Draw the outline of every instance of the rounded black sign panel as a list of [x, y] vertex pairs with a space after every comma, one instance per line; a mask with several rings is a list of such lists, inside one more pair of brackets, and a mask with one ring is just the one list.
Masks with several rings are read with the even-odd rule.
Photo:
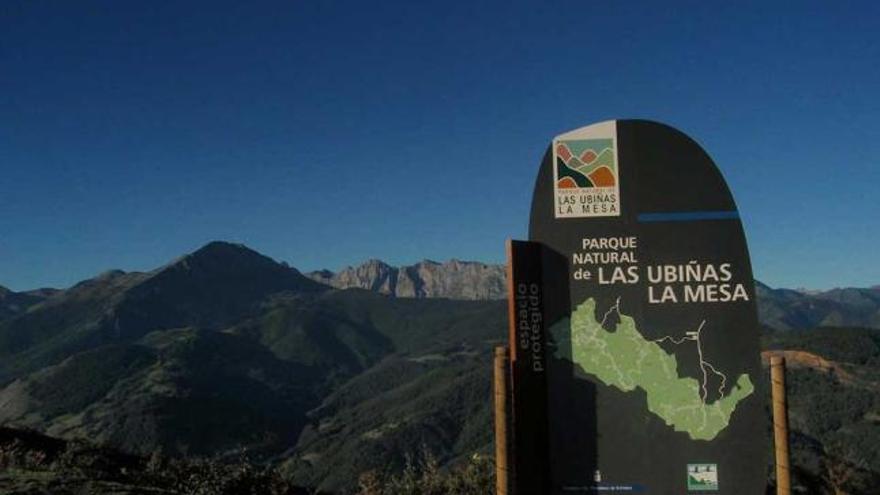
[[652, 121], [623, 120], [600, 123], [557, 136], [547, 151], [537, 179], [531, 212], [529, 240], [543, 244], [543, 312], [545, 338], [548, 475], [542, 483], [550, 493], [585, 493], [626, 492], [654, 494], [712, 493], [738, 495], [763, 493], [766, 486], [768, 443], [765, 409], [766, 387], [761, 365], [754, 285], [746, 242], [734, 200], [720, 172], [699, 145], [678, 130]]

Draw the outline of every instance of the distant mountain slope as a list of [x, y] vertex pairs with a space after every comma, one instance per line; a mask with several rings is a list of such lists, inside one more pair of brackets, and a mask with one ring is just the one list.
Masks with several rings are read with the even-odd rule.
[[0, 392], [0, 424], [36, 429], [58, 437], [87, 439], [135, 453], [146, 454], [155, 450], [176, 454], [209, 455], [230, 451], [247, 444], [254, 453], [284, 449], [277, 444], [288, 438], [296, 438], [305, 423], [305, 413], [317, 400], [316, 383], [320, 375], [308, 367], [279, 360], [263, 347], [247, 339], [220, 332], [183, 329], [151, 333], [136, 344], [109, 345], [76, 354], [58, 365], [49, 367], [13, 382]]
[[766, 285], [756, 281], [756, 290], [758, 299], [759, 319], [766, 325], [780, 330], [808, 329], [820, 326], [844, 326], [880, 328], [880, 291], [876, 288], [849, 288], [807, 293], [788, 289], [773, 289]]
[[298, 272], [243, 246], [215, 241], [167, 265], [147, 273], [112, 271], [78, 284], [53, 296], [29, 311], [0, 321], [0, 385], [17, 375], [57, 363], [74, 353], [109, 344], [130, 343], [155, 330], [179, 328], [192, 326], [219, 329], [232, 325], [257, 312], [261, 303], [270, 295], [285, 292], [306, 295], [324, 292], [328, 288], [305, 277]]
[[504, 266], [456, 260], [440, 263], [428, 260], [410, 266], [394, 267], [374, 258], [357, 267], [348, 267], [337, 273], [325, 270], [306, 274], [312, 279], [340, 289], [360, 288], [398, 297], [434, 298], [438, 297], [465, 300], [484, 300], [501, 299], [505, 297], [505, 271]]
[[25, 312], [33, 306], [42, 302], [59, 291], [52, 289], [41, 289], [24, 292], [14, 292], [0, 285], [0, 321], [16, 316]]
[[304, 431], [295, 448], [289, 452], [283, 467], [296, 483], [336, 492], [349, 493], [359, 474], [371, 470], [383, 471], [404, 469], [407, 455], [415, 456], [422, 448], [436, 455], [441, 463], [447, 464], [476, 453], [492, 454], [490, 353], [485, 350], [451, 348], [420, 356], [391, 356], [347, 383], [324, 400], [321, 406], [310, 413], [312, 425]]

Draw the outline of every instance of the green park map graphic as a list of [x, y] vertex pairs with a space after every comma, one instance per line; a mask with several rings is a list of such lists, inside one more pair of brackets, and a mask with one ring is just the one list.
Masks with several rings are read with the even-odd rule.
[[[594, 377], [604, 384], [626, 392], [643, 389], [647, 398], [647, 409], [676, 431], [687, 433], [691, 439], [710, 441], [726, 428], [738, 403], [754, 392], [754, 386], [747, 374], [741, 374], [727, 396], [723, 395], [728, 378], [706, 359], [702, 346], [701, 335], [706, 323], [705, 319], [696, 330], [686, 331], [680, 339], [669, 336], [649, 341], [639, 332], [635, 319], [620, 312], [620, 298], [598, 321], [596, 313], [596, 301], [589, 297], [573, 311], [570, 318], [563, 319], [551, 327], [550, 332], [556, 345], [554, 355], [561, 359], [569, 359], [586, 374]], [[660, 342], [670, 342], [676, 345], [693, 344], [698, 354], [702, 380], [679, 375], [677, 355], [669, 353], [660, 346]], [[606, 323], [612, 316], [617, 316], [615, 331], [606, 331]], [[718, 384], [717, 389], [709, 384], [711, 376]]]

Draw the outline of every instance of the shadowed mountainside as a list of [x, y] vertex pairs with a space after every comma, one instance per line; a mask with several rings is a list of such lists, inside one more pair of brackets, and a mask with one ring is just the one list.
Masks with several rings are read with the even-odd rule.
[[[379, 449], [369, 460], [376, 465], [402, 465], [406, 447], [417, 448], [422, 442], [415, 439], [442, 433], [443, 441], [431, 441], [443, 463], [486, 442], [485, 432], [452, 431], [467, 409], [439, 412], [444, 404], [480, 404], [481, 387], [455, 402], [441, 392], [460, 393], [456, 380], [468, 380], [441, 369], [448, 349], [464, 349], [459, 356], [473, 369], [504, 333], [505, 308], [502, 302], [390, 298], [367, 290], [335, 290], [303, 277], [299, 272], [237, 244], [213, 243], [149, 273], [108, 272], [29, 305], [28, 310], [0, 319], [0, 425], [32, 429], [67, 439], [84, 438], [142, 456], [156, 450], [174, 455], [226, 457], [245, 447], [256, 460], [283, 459], [285, 469], [311, 484], [334, 488], [354, 482], [364, 456], [337, 456], [338, 469], [328, 473], [324, 465], [311, 467], [309, 452], [337, 441], [312, 434], [335, 420], [348, 422], [352, 437], [344, 439], [353, 453], [371, 448], [382, 435], [354, 433], [380, 428], [395, 412], [393, 393], [368, 408], [359, 422], [348, 420], [356, 395], [346, 394], [342, 403], [338, 391], [362, 389], [376, 370], [395, 362], [413, 364], [399, 369], [395, 377], [406, 392], [398, 402], [412, 402], [405, 430], [412, 434], [395, 441], [400, 449]], [[427, 418], [436, 414], [452, 416], [433, 425]], [[388, 383], [369, 386], [380, 397]], [[361, 377], [360, 385], [346, 385]], [[467, 439], [482, 434], [480, 441]]]
[[146, 495], [150, 494], [187, 495], [199, 493], [217, 495], [321, 495], [311, 490], [296, 486], [284, 479], [276, 470], [260, 468], [241, 459], [233, 463], [221, 463], [208, 460], [184, 460], [172, 459], [156, 454], [147, 457], [133, 455], [87, 442], [60, 440], [33, 432], [0, 427], [0, 493], [12, 495], [79, 495], [83, 494]]

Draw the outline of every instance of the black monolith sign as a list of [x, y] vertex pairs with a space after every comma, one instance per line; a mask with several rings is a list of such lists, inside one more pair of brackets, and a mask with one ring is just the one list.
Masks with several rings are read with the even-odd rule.
[[533, 199], [528, 243], [513, 243], [511, 251], [511, 344], [513, 359], [514, 448], [518, 495], [587, 493], [704, 494], [756, 495], [765, 491], [769, 447], [754, 286], [747, 246], [737, 208], [725, 181], [705, 151], [686, 135], [668, 126], [647, 121], [623, 120], [599, 123], [555, 137], [539, 170]]

